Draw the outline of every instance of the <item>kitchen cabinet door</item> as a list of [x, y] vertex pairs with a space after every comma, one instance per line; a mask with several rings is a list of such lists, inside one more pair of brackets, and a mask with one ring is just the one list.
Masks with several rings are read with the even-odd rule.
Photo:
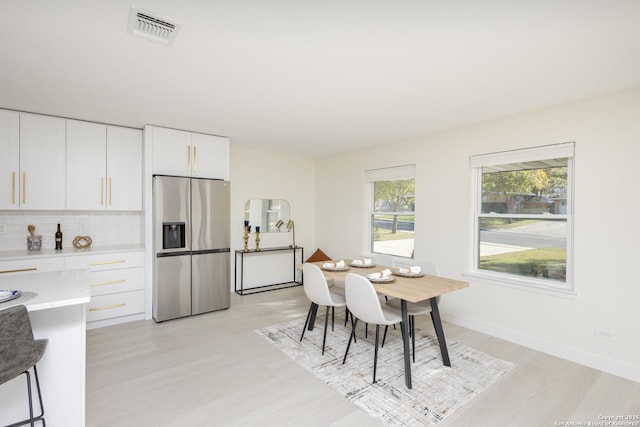
[[153, 153], [152, 158], [153, 174], [181, 176], [229, 180], [229, 139], [224, 137], [157, 127], [151, 127]]
[[67, 193], [66, 209], [71, 210], [104, 210], [106, 205], [106, 182], [107, 178], [105, 174], [107, 158], [106, 151], [107, 147], [106, 143], [107, 131], [105, 125], [75, 120], [67, 120], [67, 136], [66, 151], [67, 173], [66, 185]]
[[19, 195], [19, 126], [19, 113], [5, 110], [0, 110], [0, 153], [3, 153], [0, 157], [0, 210], [18, 209], [20, 200]]
[[152, 126], [151, 128], [152, 138], [152, 148], [153, 152], [152, 159], [152, 169], [154, 174], [181, 176], [191, 176], [191, 170], [192, 166], [191, 159], [192, 155], [191, 150], [191, 133], [189, 132]]
[[142, 192], [143, 178], [142, 169], [143, 165], [142, 154], [142, 131], [137, 129], [107, 126], [107, 151], [106, 174], [107, 178], [106, 197], [106, 209], [111, 210], [129, 210], [138, 211], [142, 210]]
[[197, 133], [191, 133], [192, 154], [193, 158], [192, 163], [192, 176], [195, 177], [229, 180], [229, 138]]
[[38, 210], [64, 210], [66, 189], [65, 180], [65, 151], [66, 129], [65, 119], [54, 117], [24, 113], [20, 113], [20, 208]]
[[140, 130], [72, 120], [67, 120], [67, 201], [66, 206], [68, 210], [142, 210], [142, 138]]

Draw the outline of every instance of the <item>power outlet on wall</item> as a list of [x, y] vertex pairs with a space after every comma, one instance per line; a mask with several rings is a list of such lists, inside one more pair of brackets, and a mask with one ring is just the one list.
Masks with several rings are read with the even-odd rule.
[[0, 235], [6, 235], [8, 232], [8, 228], [7, 224], [0, 224]]
[[614, 341], [614, 334], [612, 330], [603, 328], [595, 328], [594, 331], [595, 336], [599, 338], [605, 339], [610, 341]]

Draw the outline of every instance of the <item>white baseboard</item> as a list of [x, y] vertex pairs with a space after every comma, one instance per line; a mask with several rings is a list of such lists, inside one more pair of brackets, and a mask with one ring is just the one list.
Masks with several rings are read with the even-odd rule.
[[617, 376], [637, 382], [640, 382], [640, 365], [635, 365], [590, 353], [559, 343], [546, 340], [530, 335], [466, 317], [444, 312], [442, 312], [442, 319], [451, 323], [489, 335], [548, 354], [555, 356]]
[[134, 314], [115, 318], [100, 320], [99, 321], [87, 322], [86, 327], [87, 330], [95, 329], [114, 325], [133, 321], [138, 320], [144, 320], [145, 318], [144, 312], [138, 314]]

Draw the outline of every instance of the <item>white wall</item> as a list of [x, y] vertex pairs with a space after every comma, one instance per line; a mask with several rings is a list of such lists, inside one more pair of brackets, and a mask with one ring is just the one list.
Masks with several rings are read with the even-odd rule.
[[[416, 259], [431, 259], [438, 263], [442, 275], [472, 282], [468, 289], [450, 294], [442, 299], [443, 314], [451, 321], [629, 378], [640, 381], [640, 342], [637, 331], [640, 324], [640, 286], [637, 282], [636, 264], [640, 258], [640, 221], [636, 218], [640, 208], [640, 198], [636, 186], [635, 172], [640, 156], [640, 88], [427, 136], [418, 139], [321, 159], [317, 163], [316, 244], [333, 257], [351, 257], [363, 251], [363, 171], [368, 169], [416, 163]], [[472, 252], [471, 193], [470, 155], [565, 142], [575, 141], [575, 249], [574, 270], [576, 298], [570, 299], [475, 281], [464, 275], [468, 271]], [[613, 341], [596, 338], [594, 328], [610, 329], [614, 334]]]
[[[233, 257], [235, 250], [241, 250], [244, 244], [243, 235], [244, 208], [246, 201], [253, 198], [266, 199], [284, 199], [290, 203], [290, 214], [295, 223], [296, 237], [296, 244], [304, 248], [304, 258], [308, 258], [315, 249], [315, 214], [316, 210], [315, 179], [315, 163], [313, 159], [238, 147], [231, 142], [231, 248]], [[272, 255], [259, 255], [247, 260], [247, 278], [253, 285], [271, 283], [284, 275], [284, 280], [291, 277], [290, 263], [277, 261]], [[261, 233], [261, 248], [289, 246], [292, 242], [292, 235], [283, 227], [281, 233]], [[255, 249], [255, 235], [252, 231], [248, 244], [249, 249]], [[256, 270], [260, 271], [259, 278], [254, 279]], [[291, 258], [290, 253], [281, 256]], [[233, 288], [233, 272], [231, 279]]]

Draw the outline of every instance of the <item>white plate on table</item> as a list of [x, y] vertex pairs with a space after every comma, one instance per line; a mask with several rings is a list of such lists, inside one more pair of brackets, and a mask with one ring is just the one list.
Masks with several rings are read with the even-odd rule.
[[335, 272], [339, 272], [348, 271], [349, 269], [349, 267], [345, 266], [343, 267], [321, 267], [322, 270], [326, 271]]
[[351, 263], [347, 265], [351, 266], [349, 267], [362, 268], [372, 268], [377, 266], [374, 264], [355, 264]]
[[420, 272], [416, 273], [410, 273], [412, 272], [406, 273], [402, 273], [395, 271], [391, 273], [396, 276], [408, 278], [415, 278], [424, 276], [424, 273]]
[[22, 293], [18, 290], [0, 290], [0, 303], [12, 300], [19, 297]]
[[387, 283], [391, 283], [395, 282], [395, 278], [390, 276], [386, 276], [388, 277], [367, 278], [373, 283], [378, 283], [382, 284]]

